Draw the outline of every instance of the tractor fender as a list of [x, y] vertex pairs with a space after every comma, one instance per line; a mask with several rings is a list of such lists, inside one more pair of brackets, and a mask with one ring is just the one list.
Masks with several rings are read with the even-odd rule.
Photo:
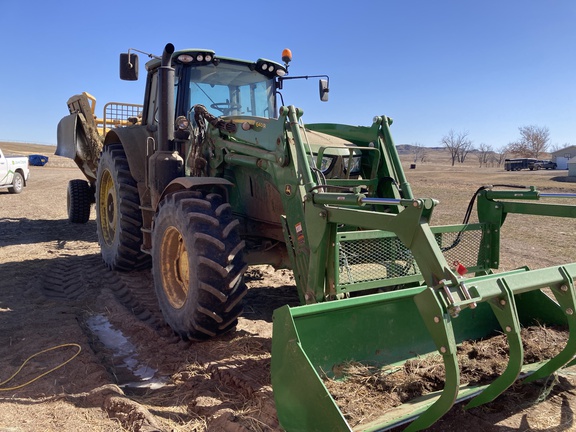
[[96, 131], [92, 129], [93, 135], [87, 137], [87, 130], [86, 120], [82, 114], [78, 113], [73, 113], [62, 118], [58, 124], [57, 129], [57, 145], [55, 154], [73, 160], [91, 184], [95, 181], [97, 169], [97, 162], [101, 149], [102, 144]]
[[160, 200], [164, 199], [168, 195], [178, 191], [185, 190], [203, 189], [216, 187], [220, 189], [220, 192], [228, 202], [228, 188], [235, 185], [233, 183], [223, 178], [215, 177], [179, 177], [168, 184], [162, 193]]
[[146, 128], [146, 126], [138, 125], [113, 129], [108, 132], [104, 140], [104, 147], [113, 144], [121, 144], [124, 150], [129, 167], [130, 173], [133, 178], [137, 183], [137, 187], [141, 198], [141, 204], [146, 205], [150, 205], [149, 201], [146, 200], [148, 187], [146, 183], [146, 168], [147, 154], [152, 154], [154, 145], [153, 136]]
[[141, 185], [145, 185], [146, 167], [146, 154], [153, 154], [153, 141], [148, 139], [153, 137], [151, 133], [147, 131], [145, 126], [139, 125], [119, 128], [111, 130], [107, 133], [104, 142], [104, 146], [111, 144], [118, 143], [122, 144], [132, 176], [138, 184], [140, 191]]
[[77, 123], [78, 115], [76, 112], [61, 119], [57, 128], [57, 145], [55, 154], [60, 156], [69, 158], [73, 160], [76, 158], [77, 140]]

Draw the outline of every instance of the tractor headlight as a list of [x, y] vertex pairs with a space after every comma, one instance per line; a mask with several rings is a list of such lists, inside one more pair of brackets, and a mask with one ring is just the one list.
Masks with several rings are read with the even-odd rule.
[[189, 63], [193, 61], [194, 59], [191, 55], [185, 54], [181, 54], [183, 55], [178, 56], [178, 60], [183, 63]]
[[315, 155], [309, 157], [309, 161], [310, 165], [318, 169], [323, 173], [325, 173], [329, 171], [332, 166], [334, 162], [334, 158], [330, 156], [323, 156], [319, 167], [317, 165], [317, 156]]
[[256, 63], [256, 70], [262, 74], [270, 78], [281, 77], [287, 74], [287, 71], [285, 67], [277, 63], [270, 60], [263, 59], [259, 59]]
[[322, 159], [320, 169], [323, 173], [325, 173], [329, 171], [334, 161], [333, 157], [325, 156]]
[[[352, 161], [352, 163], [350, 167], [350, 174], [356, 174], [360, 173], [361, 169], [362, 156], [353, 156]], [[346, 167], [348, 163], [347, 159], [345, 162]]]
[[203, 51], [190, 50], [183, 52], [177, 56], [177, 61], [184, 64], [201, 64], [216, 63], [217, 61], [214, 51]]

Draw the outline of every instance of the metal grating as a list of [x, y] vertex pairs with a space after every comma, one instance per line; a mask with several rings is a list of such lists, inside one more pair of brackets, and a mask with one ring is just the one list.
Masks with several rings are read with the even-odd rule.
[[[338, 259], [337, 286], [342, 287], [375, 281], [385, 281], [384, 286], [392, 285], [394, 281], [409, 278], [413, 279], [419, 275], [420, 271], [410, 250], [406, 248], [398, 238], [388, 233], [379, 233], [373, 232], [368, 239], [365, 231], [357, 233], [344, 233], [339, 235], [337, 246]], [[484, 233], [483, 226], [476, 225], [472, 228], [460, 226], [433, 228], [434, 235], [439, 246], [442, 250], [446, 260], [450, 265], [463, 264], [471, 273], [487, 268], [488, 246], [483, 246]]]
[[[105, 133], [107, 129], [110, 129], [114, 127], [125, 126], [135, 124], [141, 117], [143, 106], [138, 104], [133, 104], [110, 102], [104, 106], [103, 128]], [[128, 119], [134, 119], [131, 121]]]
[[469, 269], [476, 268], [478, 265], [483, 266], [488, 257], [488, 251], [486, 247], [482, 248], [483, 231], [479, 230], [469, 230], [471, 231], [453, 232], [448, 232], [440, 234], [436, 234], [436, 239], [441, 249], [448, 264], [454, 265], [459, 262]]
[[394, 237], [370, 239], [339, 241], [339, 285], [345, 285], [376, 280], [396, 278], [403, 276], [420, 274], [410, 251], [406, 248], [398, 238]]

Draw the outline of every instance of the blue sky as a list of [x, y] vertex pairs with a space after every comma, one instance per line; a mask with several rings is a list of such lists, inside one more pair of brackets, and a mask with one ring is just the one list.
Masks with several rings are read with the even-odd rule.
[[[255, 60], [262, 57], [279, 61], [284, 47], [293, 51], [290, 75], [330, 75], [330, 102], [319, 102], [316, 80], [286, 82], [283, 93], [285, 102], [304, 108], [304, 123], [329, 122], [369, 126], [375, 114], [393, 117], [392, 131], [396, 144], [416, 144], [435, 147], [450, 130], [467, 132], [475, 145], [488, 144], [497, 149], [519, 138], [518, 127], [529, 125], [549, 128], [551, 145], [576, 144], [576, 3], [572, 0], [486, 0], [482, 1], [448, 0], [359, 0], [352, 2], [297, 0], [282, 2], [261, 1], [177, 2], [103, 0], [93, 3], [64, 0], [57, 2], [23, 2], [19, 0], [0, 0], [0, 43], [3, 59], [0, 75], [0, 140], [55, 144], [57, 122], [68, 113], [65, 102], [71, 95], [86, 91], [96, 96], [98, 113], [108, 101], [142, 103], [146, 56], [140, 58], [141, 80], [133, 83], [118, 80], [118, 54], [132, 48], [159, 54], [169, 41], [178, 49], [197, 47], [213, 49], [217, 55]], [[163, 11], [151, 9], [160, 4]]]

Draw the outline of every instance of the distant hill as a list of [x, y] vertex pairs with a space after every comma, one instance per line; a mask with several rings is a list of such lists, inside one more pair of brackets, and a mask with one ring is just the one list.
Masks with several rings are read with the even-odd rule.
[[0, 148], [5, 154], [9, 155], [28, 156], [33, 154], [37, 154], [49, 157], [48, 165], [52, 167], [75, 167], [77, 166], [73, 160], [63, 157], [55, 155], [56, 147], [55, 145], [45, 145], [29, 143], [13, 142], [0, 142]]
[[[416, 146], [408, 144], [406, 144], [396, 145], [397, 151], [400, 155], [413, 154], [415, 150]], [[422, 147], [426, 150], [431, 150], [429, 151], [438, 150], [444, 150], [444, 148], [442, 147]]]
[[[0, 142], [0, 147], [5, 153], [9, 153], [19, 155], [42, 154], [49, 156], [53, 155], [57, 147], [53, 145], [44, 145], [31, 143], [9, 142]], [[407, 144], [396, 145], [397, 150], [400, 155], [406, 155], [414, 153], [415, 146]], [[423, 147], [427, 150], [444, 150], [444, 147]]]
[[[51, 166], [72, 167], [77, 167], [72, 160], [55, 155], [56, 145], [46, 145], [30, 143], [16, 142], [0, 142], [0, 147], [4, 153], [12, 155], [18, 155], [27, 156], [33, 154], [37, 154], [44, 155], [49, 157], [49, 163]], [[416, 146], [408, 144], [402, 144], [396, 146], [398, 154], [406, 161], [411, 160], [414, 156]], [[436, 160], [441, 158], [448, 160], [443, 147], [423, 147], [426, 152], [428, 160]]]
[[31, 143], [11, 142], [4, 142], [0, 141], [0, 147], [4, 153], [16, 155], [21, 155], [26, 156], [32, 154], [42, 154], [48, 156], [50, 156], [54, 154], [56, 146], [52, 145], [44, 145]]

